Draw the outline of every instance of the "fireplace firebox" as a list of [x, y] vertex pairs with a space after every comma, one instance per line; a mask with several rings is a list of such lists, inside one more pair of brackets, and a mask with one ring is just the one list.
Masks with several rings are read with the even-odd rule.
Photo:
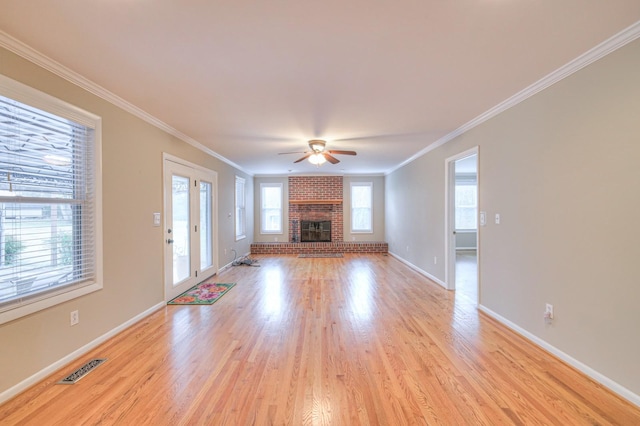
[[323, 221], [316, 221], [302, 220], [300, 230], [301, 242], [331, 242], [331, 220]]

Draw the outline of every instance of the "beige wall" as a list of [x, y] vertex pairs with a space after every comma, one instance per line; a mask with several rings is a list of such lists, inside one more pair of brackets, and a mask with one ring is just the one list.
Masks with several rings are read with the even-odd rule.
[[[254, 223], [254, 241], [259, 242], [285, 242], [289, 241], [289, 234], [288, 223], [289, 219], [288, 202], [289, 198], [288, 183], [288, 176], [273, 176], [271, 177], [254, 177], [254, 196], [255, 214], [253, 219]], [[260, 183], [281, 183], [283, 190], [283, 234], [260, 234], [260, 211], [261, 207], [260, 194]]]
[[468, 231], [457, 231], [455, 237], [456, 249], [462, 249], [460, 250], [469, 249], [476, 249], [476, 237], [477, 231]]
[[[384, 207], [385, 199], [385, 181], [384, 176], [344, 176], [343, 181], [343, 202], [344, 224], [344, 241], [384, 241], [385, 233], [385, 211]], [[373, 233], [351, 233], [351, 197], [350, 190], [351, 182], [371, 182], [373, 185]]]
[[[503, 222], [497, 226], [491, 220], [480, 231], [481, 304], [532, 335], [636, 394], [640, 394], [640, 342], [638, 338], [640, 289], [637, 267], [640, 171], [640, 41], [635, 41], [393, 173], [387, 177], [386, 232], [391, 251], [444, 281], [444, 263], [432, 264], [433, 256], [444, 257], [444, 197], [445, 159], [474, 146], [479, 146], [480, 210], [486, 211], [489, 219], [500, 212]], [[546, 302], [555, 306], [555, 319], [552, 325], [545, 325], [543, 314]]]
[[[68, 102], [102, 117], [103, 175], [104, 289], [0, 326], [0, 394], [164, 300], [163, 279], [163, 227], [152, 227], [152, 212], [163, 212], [162, 163], [162, 152], [168, 153], [216, 171], [218, 175], [218, 225], [219, 265], [223, 266], [233, 260], [230, 252], [225, 256], [222, 248], [236, 248], [240, 254], [249, 251], [249, 239], [236, 243], [232, 214], [230, 218], [226, 214], [234, 211], [234, 183], [236, 174], [246, 177], [248, 194], [253, 191], [252, 178], [213, 157], [209, 156], [119, 108], [5, 50], [0, 48], [0, 73]], [[78, 309], [81, 323], [73, 327], [69, 327], [69, 312]], [[249, 217], [253, 216], [253, 204], [248, 200], [247, 208]], [[253, 222], [249, 222], [247, 234], [253, 236]]]

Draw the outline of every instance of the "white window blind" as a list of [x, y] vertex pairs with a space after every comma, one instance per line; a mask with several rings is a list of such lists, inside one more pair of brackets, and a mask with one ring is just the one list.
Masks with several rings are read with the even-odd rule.
[[245, 179], [240, 177], [236, 176], [235, 185], [235, 226], [236, 240], [240, 239], [245, 238], [246, 234], [246, 218], [245, 195]]
[[[97, 280], [96, 244], [96, 171], [95, 126], [79, 123], [0, 95], [0, 312], [38, 301], [87, 285], [95, 284]], [[77, 115], [75, 108], [72, 115]]]
[[283, 226], [282, 199], [282, 184], [276, 183], [261, 184], [261, 233], [282, 233]]

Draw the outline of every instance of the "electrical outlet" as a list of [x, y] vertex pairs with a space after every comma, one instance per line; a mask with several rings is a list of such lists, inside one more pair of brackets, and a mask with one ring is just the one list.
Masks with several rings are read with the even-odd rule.
[[434, 264], [437, 264], [437, 258], [435, 255], [433, 260]]
[[77, 310], [70, 312], [70, 324], [71, 326], [75, 325], [79, 323], [79, 311]]
[[552, 304], [547, 303], [545, 309], [545, 311], [544, 316], [545, 320], [549, 321], [553, 320], [554, 316], [554, 309]]

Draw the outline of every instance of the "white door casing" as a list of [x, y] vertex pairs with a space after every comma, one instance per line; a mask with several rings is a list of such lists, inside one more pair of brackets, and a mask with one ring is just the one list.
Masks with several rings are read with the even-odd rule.
[[[479, 159], [479, 149], [477, 146], [450, 157], [445, 160], [445, 259], [445, 280], [446, 288], [450, 290], [455, 290], [456, 271], [455, 210], [455, 165], [456, 161], [476, 154], [476, 167], [478, 194], [478, 210], [480, 210], [480, 204], [479, 184], [480, 180]], [[476, 302], [480, 301], [479, 261], [480, 257], [480, 226], [478, 226], [476, 237], [477, 263], [478, 265], [477, 271], [478, 299]]]
[[207, 278], [217, 273], [217, 199], [217, 173], [164, 153], [163, 158], [164, 216], [164, 275], [165, 301], [170, 300]]

